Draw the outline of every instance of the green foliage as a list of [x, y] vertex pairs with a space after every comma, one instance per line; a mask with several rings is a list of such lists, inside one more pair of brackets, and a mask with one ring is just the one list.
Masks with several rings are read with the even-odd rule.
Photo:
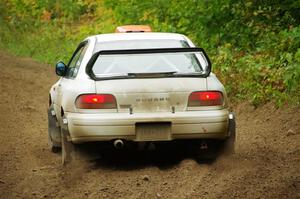
[[300, 98], [299, 75], [300, 65], [299, 58], [300, 36], [299, 27], [300, 17], [300, 0], [292, 0], [282, 1], [278, 0], [266, 1], [257, 0], [255, 1], [224, 0], [212, 1], [203, 1], [189, 0], [185, 1], [173, 0], [154, 0], [150, 1], [132, 0], [105, 0], [106, 6], [113, 9], [117, 22], [121, 24], [150, 24], [156, 31], [177, 32], [186, 34], [191, 38], [200, 46], [208, 50], [214, 64], [213, 69], [225, 84], [229, 93], [230, 98], [234, 100], [247, 99], [256, 105], [271, 100], [277, 101], [279, 106], [291, 97], [299, 104]]
[[[55, 0], [5, 0], [0, 2], [0, 24], [2, 28], [0, 31], [0, 47], [6, 50], [21, 56], [30, 56], [40, 61], [53, 64], [59, 60], [63, 60], [67, 63], [78, 43], [88, 36], [94, 34], [100, 34], [106, 32], [111, 32], [113, 29], [112, 12], [108, 9], [104, 9], [101, 2], [97, 4], [92, 0], [67, 0], [63, 1]], [[100, 15], [96, 19], [94, 15]], [[86, 24], [86, 21], [91, 22]], [[112, 24], [107, 25], [108, 22]]]
[[52, 63], [61, 59], [67, 61], [72, 52], [81, 40], [89, 35], [112, 32], [117, 25], [130, 24], [150, 24], [155, 31], [174, 32], [182, 33], [189, 36], [197, 45], [206, 49], [213, 62], [213, 70], [225, 85], [231, 100], [250, 100], [255, 106], [274, 99], [279, 105], [292, 102], [299, 105], [300, 101], [300, 14], [300, 0], [274, 0], [270, 1], [264, 0], [223, 0], [211, 1], [189, 0], [95, 0], [2, 0], [0, 4], [0, 47], [20, 55], [30, 56], [45, 62]]

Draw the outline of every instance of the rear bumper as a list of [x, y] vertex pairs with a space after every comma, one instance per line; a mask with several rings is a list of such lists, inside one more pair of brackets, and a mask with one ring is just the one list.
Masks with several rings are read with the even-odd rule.
[[134, 141], [138, 141], [136, 133], [136, 123], [161, 122], [170, 122], [171, 124], [170, 136], [167, 140], [184, 139], [211, 138], [224, 139], [228, 136], [228, 121], [229, 112], [226, 108], [221, 110], [197, 111], [192, 111], [172, 113], [136, 113], [132, 114], [126, 113], [110, 113], [96, 114], [74, 113], [66, 113], [66, 117], [68, 121], [68, 128], [71, 140], [75, 143], [94, 141], [107, 141], [115, 139], [122, 139]]

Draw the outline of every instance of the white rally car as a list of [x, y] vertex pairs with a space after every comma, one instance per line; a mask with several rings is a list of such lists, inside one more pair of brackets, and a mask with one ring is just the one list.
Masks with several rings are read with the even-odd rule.
[[80, 43], [67, 65], [59, 61], [56, 66], [56, 74], [61, 78], [50, 88], [48, 113], [49, 129], [49, 142], [54, 153], [62, 149], [62, 163], [72, 160], [72, 153], [78, 144], [86, 142], [109, 142], [117, 148], [121, 148], [128, 143], [155, 143], [185, 140], [198, 145], [202, 155], [209, 154], [217, 148], [227, 147], [232, 153], [235, 139], [235, 122], [234, 115], [229, 112], [226, 94], [223, 86], [211, 71], [211, 63], [203, 49], [197, 48], [185, 35], [170, 33], [146, 33], [116, 33], [91, 36]]

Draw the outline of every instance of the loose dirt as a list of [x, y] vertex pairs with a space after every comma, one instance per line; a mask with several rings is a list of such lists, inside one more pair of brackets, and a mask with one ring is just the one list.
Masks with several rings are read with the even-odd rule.
[[237, 117], [237, 139], [236, 154], [230, 157], [221, 157], [212, 163], [198, 163], [192, 158], [176, 152], [167, 154], [145, 153], [140, 154], [136, 153], [102, 159], [84, 164], [65, 167], [61, 165], [60, 154], [51, 153], [47, 143], [47, 119], [48, 91], [51, 85], [57, 80], [53, 67], [35, 62], [28, 58], [19, 58], [0, 52], [0, 59], [0, 166], [0, 198], [6, 199], [15, 198], [155, 198], [300, 198], [300, 109], [285, 107], [277, 109], [270, 103], [256, 109], [246, 103], [233, 107]]

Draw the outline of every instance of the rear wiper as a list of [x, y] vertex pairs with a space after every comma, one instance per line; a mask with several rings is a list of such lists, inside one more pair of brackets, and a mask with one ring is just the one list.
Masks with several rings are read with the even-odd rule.
[[205, 75], [206, 75], [204, 71], [202, 72], [184, 73], [179, 73], [176, 71], [171, 71], [167, 72], [163, 72], [137, 73], [122, 73], [102, 74], [97, 74], [95, 75], [98, 80], [118, 79], [136, 78], [140, 78], [165, 77], [205, 77]]
[[204, 76], [206, 75], [204, 71], [200, 72], [196, 72], [186, 73], [174, 73], [173, 75], [176, 77], [194, 77], [201, 76], [199, 77]]
[[102, 79], [117, 78], [121, 78], [128, 77], [128, 76], [125, 72], [124, 74], [120, 73], [112, 73], [108, 74], [96, 74], [95, 76], [98, 78]]
[[172, 71], [168, 72], [154, 72], [150, 73], [152, 72], [148, 73], [128, 73], [127, 75], [130, 77], [165, 77], [172, 76], [178, 72], [176, 71]]
[[110, 79], [122, 79], [131, 78], [146, 77], [144, 78], [151, 77], [170, 77], [174, 75], [178, 71], [172, 71], [170, 72], [162, 72], [144, 73], [123, 73], [125, 74], [120, 73], [104, 74], [95, 74], [96, 78], [103, 80]]

